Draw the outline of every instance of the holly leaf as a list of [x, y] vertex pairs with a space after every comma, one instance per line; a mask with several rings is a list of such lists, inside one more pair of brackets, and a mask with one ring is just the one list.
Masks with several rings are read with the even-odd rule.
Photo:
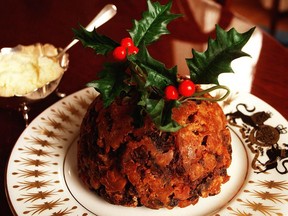
[[251, 56], [241, 50], [247, 42], [251, 36], [255, 28], [256, 27], [252, 28], [243, 34], [239, 33], [233, 28], [228, 31], [223, 30], [220, 26], [216, 25], [216, 39], [214, 40], [210, 38], [208, 41], [208, 47], [206, 51], [202, 53], [196, 51], [192, 49], [193, 58], [189, 59], [186, 59], [186, 62], [190, 71], [190, 78], [194, 83], [199, 84], [219, 84], [218, 80], [218, 76], [222, 73], [232, 73], [234, 72], [231, 66], [231, 62], [236, 59], [240, 57], [247, 56]]
[[151, 0], [147, 0], [148, 8], [148, 10], [143, 13], [142, 17], [144, 18], [139, 21], [135, 20], [133, 22], [133, 27], [132, 29], [128, 31], [136, 46], [137, 46], [141, 43], [146, 43], [144, 44], [148, 45], [155, 41], [159, 39], [161, 35], [168, 34], [170, 33], [167, 28], [168, 23], [173, 20], [183, 15], [176, 14], [172, 14], [170, 11], [172, 5], [172, 1], [165, 5], [162, 5], [158, 2], [156, 2], [152, 3]]
[[142, 101], [139, 101], [138, 105], [142, 106], [151, 118], [154, 123], [160, 130], [168, 132], [175, 132], [181, 128], [181, 126], [176, 122], [172, 119], [172, 109], [175, 105], [174, 102], [170, 103], [171, 104], [167, 106], [163, 98], [159, 100], [153, 99], [148, 98], [147, 95], [143, 94], [141, 100]]
[[177, 83], [177, 67], [174, 67], [170, 69], [167, 69], [163, 63], [152, 58], [144, 44], [142, 44], [137, 55], [130, 55], [128, 58], [135, 66], [136, 64], [138, 69], [141, 68], [141, 70], [145, 70], [145, 74], [147, 75], [146, 80], [145, 86], [143, 87], [148, 87], [152, 86], [155, 87], [160, 90], [164, 89], [167, 85], [172, 85], [170, 84], [176, 85]]
[[[124, 81], [127, 77], [126, 73], [122, 72], [127, 66], [125, 64], [117, 63], [106, 63], [103, 70], [98, 73], [98, 77], [99, 79], [92, 81], [87, 84], [87, 86], [92, 87], [93, 87], [98, 91], [99, 91], [102, 96], [104, 104], [104, 107], [108, 107], [113, 101], [115, 97], [119, 96], [122, 91], [127, 91], [130, 87], [124, 83]], [[121, 70], [121, 72], [118, 71]]]
[[179, 130], [179, 129], [183, 127], [177, 123], [177, 122], [172, 119], [172, 110], [174, 107], [178, 107], [181, 103], [180, 102], [176, 100], [177, 101], [166, 101], [164, 109], [163, 109], [161, 126], [159, 128], [160, 130], [168, 132], [175, 132]]
[[166, 132], [176, 132], [181, 128], [182, 128], [179, 124], [172, 119], [171, 120], [168, 124], [167, 124], [159, 127], [160, 130]]
[[145, 102], [146, 106], [146, 110], [149, 115], [153, 120], [153, 122], [157, 125], [161, 125], [162, 121], [162, 112], [164, 108], [165, 103], [163, 99], [157, 100], [147, 98]]
[[93, 49], [97, 54], [107, 55], [107, 54], [115, 49], [115, 47], [119, 46], [119, 44], [113, 40], [106, 36], [98, 34], [96, 30], [96, 29], [90, 32], [85, 29], [84, 27], [80, 25], [79, 29], [73, 29], [74, 34], [75, 38], [79, 40], [83, 45], [84, 47], [88, 47]]

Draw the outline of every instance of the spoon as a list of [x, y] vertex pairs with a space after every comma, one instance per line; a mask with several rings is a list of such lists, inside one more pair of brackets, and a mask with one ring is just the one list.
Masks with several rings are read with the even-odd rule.
[[[117, 9], [115, 5], [111, 4], [107, 4], [96, 16], [85, 28], [87, 31], [91, 31], [95, 28], [97, 28], [108, 21], [113, 17], [116, 15]], [[67, 45], [62, 51], [52, 58], [54, 58], [57, 60], [61, 57], [73, 46], [80, 40], [77, 39], [75, 39]], [[62, 66], [61, 62], [60, 65]]]

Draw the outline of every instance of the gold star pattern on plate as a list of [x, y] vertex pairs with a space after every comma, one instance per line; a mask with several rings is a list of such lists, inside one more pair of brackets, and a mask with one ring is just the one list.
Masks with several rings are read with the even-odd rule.
[[[11, 174], [18, 180], [12, 187], [20, 192], [16, 201], [25, 205], [27, 207], [23, 210], [22, 215], [51, 215], [55, 216], [74, 215], [74, 211], [78, 208], [76, 205], [67, 205], [71, 199], [65, 195], [65, 191], [59, 181], [59, 165], [63, 165], [63, 159], [71, 141], [67, 139], [66, 135], [73, 134], [76, 127], [79, 131], [80, 124], [88, 106], [96, 96], [96, 92], [91, 90], [85, 90], [85, 95], [81, 96], [76, 95], [72, 97], [72, 102], [68, 101], [62, 101], [59, 106], [52, 106], [48, 111], [50, 114], [46, 116], [43, 114], [38, 122], [30, 127], [32, 133], [26, 134], [23, 138], [23, 144], [17, 149], [17, 153], [21, 156], [13, 160], [16, 168]], [[82, 212], [83, 216], [88, 215], [88, 212]]]

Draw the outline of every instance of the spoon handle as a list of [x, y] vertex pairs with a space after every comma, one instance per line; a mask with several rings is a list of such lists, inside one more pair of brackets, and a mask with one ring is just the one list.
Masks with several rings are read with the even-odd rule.
[[[85, 28], [86, 30], [91, 31], [95, 28], [97, 28], [101, 26], [101, 25], [105, 23], [109, 20], [116, 15], [117, 9], [115, 5], [111, 4], [107, 4], [96, 16]], [[63, 54], [67, 52], [67, 50], [71, 48], [73, 46], [80, 40], [77, 39], [75, 39], [67, 45], [58, 55], [58, 56], [62, 56]]]

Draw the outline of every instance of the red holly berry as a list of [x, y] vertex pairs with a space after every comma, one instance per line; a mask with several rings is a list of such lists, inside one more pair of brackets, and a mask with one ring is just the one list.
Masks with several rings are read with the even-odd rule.
[[179, 84], [178, 89], [179, 93], [183, 96], [188, 97], [192, 96], [194, 94], [195, 90], [195, 84], [190, 80], [188, 79], [183, 81]]
[[164, 91], [165, 95], [165, 98], [168, 100], [177, 100], [179, 96], [178, 91], [176, 87], [172, 85], [170, 85], [166, 87]]
[[137, 47], [133, 45], [134, 46], [128, 47], [128, 55], [133, 54], [137, 54], [139, 50], [138, 47]]
[[121, 46], [116, 47], [113, 51], [113, 55], [114, 59], [118, 61], [122, 61], [126, 59], [127, 52], [125, 47]]
[[124, 38], [122, 39], [120, 44], [122, 45], [120, 46], [126, 47], [124, 48], [134, 46], [133, 40], [129, 37]]

